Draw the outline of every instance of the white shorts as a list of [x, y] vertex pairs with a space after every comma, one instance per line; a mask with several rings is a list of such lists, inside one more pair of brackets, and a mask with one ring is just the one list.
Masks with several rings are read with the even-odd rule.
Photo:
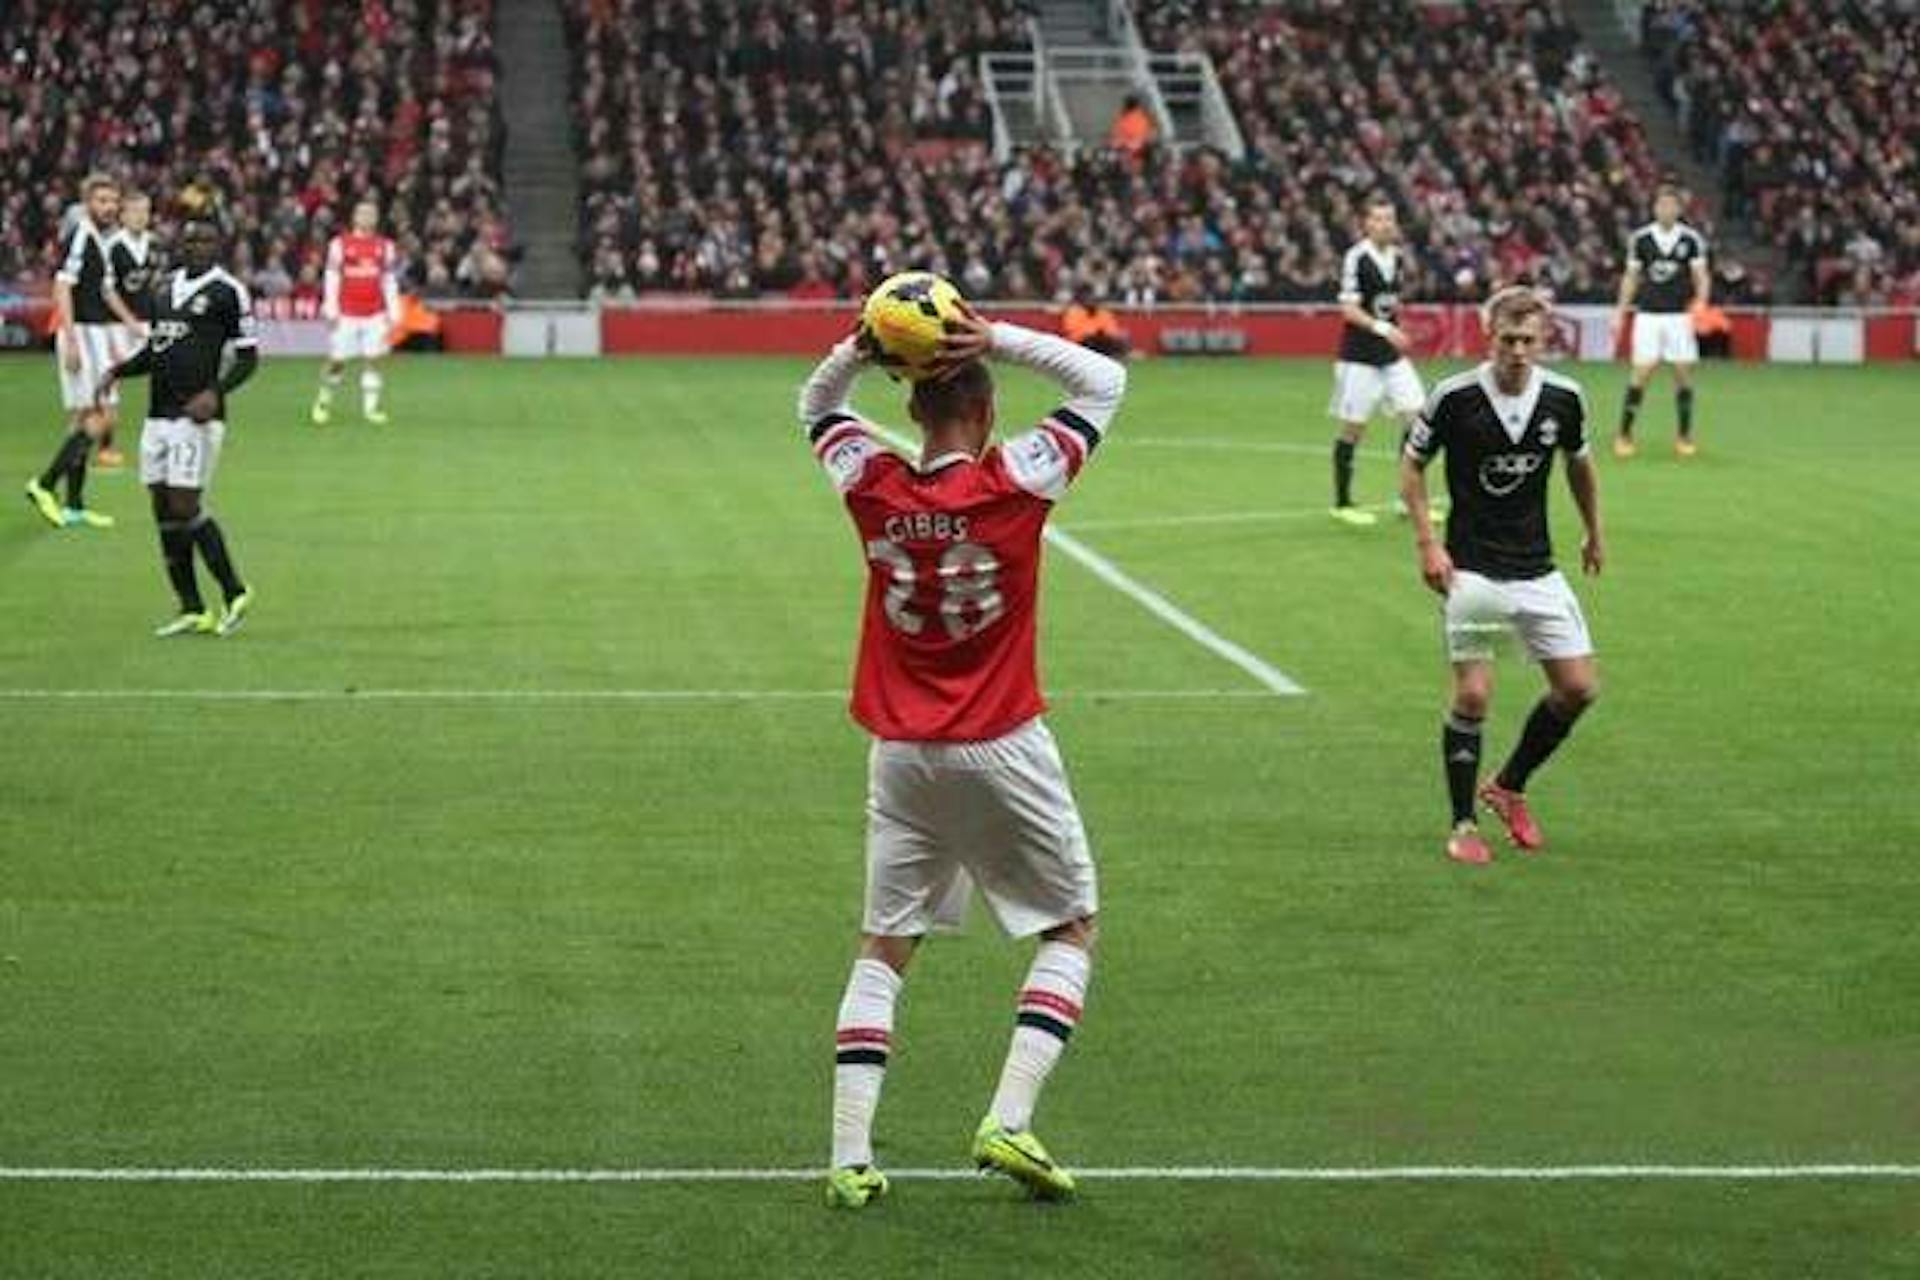
[[368, 317], [342, 317], [334, 323], [330, 335], [329, 355], [333, 361], [342, 361], [355, 358], [378, 358], [387, 355], [391, 323], [384, 314]]
[[226, 429], [223, 421], [215, 420], [202, 424], [183, 418], [149, 418], [143, 425], [140, 442], [140, 478], [143, 485], [163, 484], [170, 487], [205, 491], [210, 488], [221, 450]]
[[1423, 407], [1425, 394], [1420, 378], [1411, 361], [1403, 358], [1383, 367], [1338, 360], [1334, 367], [1334, 386], [1328, 409], [1329, 415], [1342, 422], [1364, 423], [1371, 418], [1384, 398], [1394, 413], [1404, 415], [1416, 413]]
[[1454, 662], [1492, 660], [1498, 640], [1510, 632], [1518, 634], [1530, 658], [1536, 661], [1590, 656], [1594, 649], [1580, 605], [1563, 575], [1557, 570], [1536, 579], [1495, 580], [1470, 571], [1457, 571], [1443, 609], [1449, 658]]
[[977, 885], [1001, 928], [1012, 937], [1027, 937], [1097, 911], [1096, 877], [1089, 844], [1055, 740], [1038, 717], [999, 739], [974, 743], [924, 743], [875, 740], [870, 755], [864, 932], [884, 936], [919, 936], [933, 929], [956, 929], [964, 920], [970, 886]]
[[1663, 361], [1680, 364], [1692, 364], [1698, 361], [1698, 345], [1691, 315], [1687, 313], [1655, 313], [1639, 312], [1634, 315], [1632, 323], [1631, 359], [1634, 366], [1654, 365]]
[[[61, 386], [63, 408], [72, 411], [92, 408], [96, 402], [96, 392], [101, 379], [117, 360], [114, 347], [115, 331], [126, 327], [116, 324], [82, 323], [72, 326], [73, 339], [80, 358], [78, 370], [69, 371], [61, 352], [61, 341], [56, 337], [54, 353]], [[116, 388], [104, 399], [107, 404], [118, 404], [118, 389]]]

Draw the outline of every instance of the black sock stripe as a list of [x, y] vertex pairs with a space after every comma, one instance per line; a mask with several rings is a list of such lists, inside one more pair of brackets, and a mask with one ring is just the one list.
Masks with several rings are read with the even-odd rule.
[[852, 1048], [838, 1050], [835, 1061], [839, 1065], [872, 1065], [884, 1067], [888, 1064], [888, 1054], [885, 1050], [873, 1048]]
[[1020, 1010], [1017, 1015], [1017, 1025], [1031, 1027], [1052, 1035], [1064, 1042], [1070, 1039], [1073, 1029], [1070, 1025], [1046, 1014], [1030, 1010]]

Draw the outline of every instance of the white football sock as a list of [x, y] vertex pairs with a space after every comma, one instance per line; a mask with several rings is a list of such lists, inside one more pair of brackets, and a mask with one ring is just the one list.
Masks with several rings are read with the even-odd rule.
[[363, 411], [370, 414], [378, 410], [382, 381], [380, 374], [370, 367], [363, 370], [360, 379], [360, 387], [362, 395]]
[[871, 1140], [872, 1127], [890, 1052], [895, 1003], [904, 983], [902, 977], [882, 961], [864, 958], [854, 961], [840, 1008], [836, 1028], [836, 1063], [833, 1102], [832, 1166], [836, 1168], [873, 1163]]
[[997, 1121], [1011, 1131], [1028, 1129], [1040, 1091], [1080, 1019], [1090, 976], [1091, 956], [1086, 950], [1063, 942], [1047, 942], [1040, 945], [1018, 998], [1017, 1022], [997, 1091], [989, 1110]]

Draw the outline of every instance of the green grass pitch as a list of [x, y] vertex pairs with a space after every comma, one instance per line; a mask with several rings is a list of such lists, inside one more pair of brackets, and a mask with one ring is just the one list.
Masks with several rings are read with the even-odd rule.
[[[260, 606], [233, 640], [149, 640], [170, 605], [137, 480], [98, 474], [92, 493], [121, 523], [108, 534], [45, 529], [16, 497], [1, 512], [0, 1167], [790, 1168], [824, 1161], [832, 1018], [858, 917], [864, 742], [833, 696], [724, 700], [47, 697], [58, 692], [838, 690], [850, 669], [861, 569], [853, 536], [791, 421], [802, 361], [420, 361], [390, 370], [391, 428], [305, 425], [314, 364], [274, 359], [239, 397], [214, 501]], [[1919, 717], [1913, 657], [1920, 381], [1910, 369], [1704, 369], [1699, 459], [1672, 458], [1667, 383], [1650, 396], [1640, 460], [1601, 459], [1612, 564], [1581, 590], [1602, 654], [1602, 702], [1533, 788], [1551, 851], [1473, 871], [1445, 863], [1436, 737], [1445, 681], [1435, 614], [1401, 523], [1356, 532], [1325, 519], [1325, 364], [1145, 362], [1115, 432], [1059, 519], [1122, 569], [1306, 686], [1307, 697], [1119, 697], [1126, 692], [1258, 693], [1252, 680], [1056, 552], [1047, 567], [1043, 658], [1053, 715], [1102, 862], [1105, 936], [1086, 1024], [1044, 1099], [1039, 1129], [1069, 1164], [1100, 1167], [1920, 1163]], [[876, 1212], [830, 1216], [815, 1185], [134, 1185], [0, 1181], [0, 1275], [480, 1275], [1883, 1276], [1920, 1270], [1920, 1183], [1887, 1181], [1297, 1184], [1100, 1181], [1070, 1208], [1037, 1209], [997, 1182], [903, 1182]], [[879, 1125], [885, 1164], [958, 1168], [997, 1069], [1025, 956], [980, 919], [928, 949], [908, 991]], [[0, 475], [14, 492], [58, 440], [48, 361], [0, 362]], [[1490, 726], [1490, 764], [1510, 746], [1539, 678], [1509, 657]], [[1358, 473], [1362, 499], [1387, 496], [1391, 439], [1380, 426]], [[1610, 429], [1622, 371], [1575, 368]], [[1043, 410], [1043, 389], [1009, 374], [1003, 422]], [[1562, 563], [1576, 545], [1572, 504], [1554, 481]], [[898, 392], [875, 380], [861, 402], [899, 424]]]

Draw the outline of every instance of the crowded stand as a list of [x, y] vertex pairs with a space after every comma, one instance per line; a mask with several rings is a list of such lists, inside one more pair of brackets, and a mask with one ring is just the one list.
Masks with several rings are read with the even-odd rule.
[[1670, 0], [1645, 6], [1641, 34], [1662, 94], [1673, 104], [1690, 147], [1722, 177], [1730, 213], [1749, 221], [1782, 252], [1807, 300], [1850, 305], [1909, 305], [1920, 301], [1920, 10], [1893, 3], [1830, 5], [1797, 0], [1757, 5], [1726, 0]]
[[579, 131], [586, 172], [582, 249], [596, 296], [619, 298], [655, 291], [855, 297], [886, 272], [908, 263], [949, 273], [973, 295], [1061, 300], [1079, 289], [1130, 302], [1325, 300], [1367, 193], [1383, 189], [1399, 204], [1420, 274], [1414, 293], [1433, 299], [1481, 298], [1495, 282], [1531, 278], [1573, 301], [1611, 297], [1627, 232], [1644, 220], [1658, 171], [1638, 127], [1553, 3], [1454, 7], [1385, 0], [1349, 4], [1147, 3], [1135, 7], [1150, 48], [1203, 50], [1213, 56], [1249, 147], [1246, 161], [1153, 145], [1089, 147], [1070, 157], [1035, 149], [1000, 167], [991, 159], [974, 55], [1025, 41], [1017, 6], [899, 6], [805, 6], [786, 24], [768, 6], [640, 0], [570, 0]]
[[233, 236], [230, 267], [258, 298], [319, 302], [326, 247], [358, 198], [373, 196], [400, 250], [409, 290], [438, 297], [496, 295], [509, 288], [511, 251], [501, 180], [491, 0], [373, 0], [350, 8], [317, 0], [284, 5], [210, 5], [164, 0], [134, 10], [113, 3], [24, 0], [0, 7], [0, 281], [44, 284], [58, 255], [62, 227], [87, 172], [100, 171], [151, 197], [160, 222], [190, 211], [213, 213]]

